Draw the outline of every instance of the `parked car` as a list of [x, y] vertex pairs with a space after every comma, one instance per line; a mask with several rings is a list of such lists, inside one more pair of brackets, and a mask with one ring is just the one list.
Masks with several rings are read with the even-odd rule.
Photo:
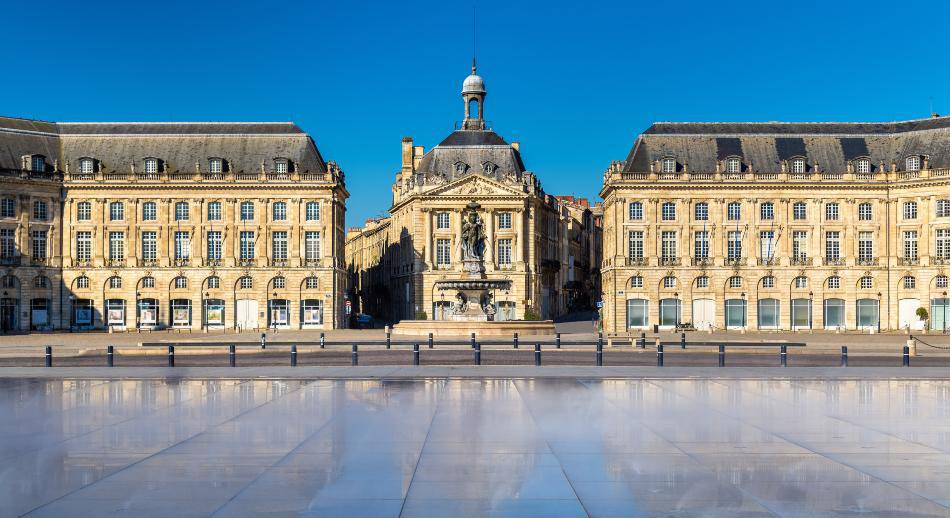
[[360, 313], [355, 315], [355, 327], [361, 329], [370, 329], [374, 328], [374, 319], [371, 315]]

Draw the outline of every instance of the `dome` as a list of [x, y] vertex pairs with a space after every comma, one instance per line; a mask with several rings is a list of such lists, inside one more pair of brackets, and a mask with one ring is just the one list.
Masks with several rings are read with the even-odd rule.
[[474, 72], [466, 78], [463, 83], [462, 94], [475, 93], [482, 94], [486, 93], [484, 81], [482, 77], [474, 73]]

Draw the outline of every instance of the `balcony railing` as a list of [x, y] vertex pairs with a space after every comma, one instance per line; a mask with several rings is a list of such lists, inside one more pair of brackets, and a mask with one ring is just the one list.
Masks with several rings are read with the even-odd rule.
[[946, 257], [932, 256], [930, 262], [934, 265], [950, 265], [950, 257]]
[[222, 262], [220, 258], [209, 258], [205, 260], [205, 265], [208, 266], [217, 267], [222, 265]]
[[181, 257], [183, 258], [175, 258], [173, 262], [174, 265], [177, 266], [181, 267], [185, 266], [189, 266], [191, 262], [190, 258], [186, 257]]
[[0, 256], [0, 265], [9, 266], [16, 266], [20, 265], [21, 260], [21, 256], [17, 255]]
[[824, 257], [823, 264], [827, 266], [843, 266], [845, 263], [843, 258], [839, 257]]
[[859, 257], [856, 262], [857, 265], [862, 266], [874, 266], [878, 264], [878, 259], [873, 257]]
[[760, 266], [774, 266], [779, 263], [778, 259], [773, 257], [774, 258], [758, 258], [757, 263]]
[[122, 267], [126, 265], [126, 258], [108, 258], [105, 262], [106, 266], [111, 268]]
[[812, 264], [812, 258], [804, 256], [797, 257], [792, 257], [789, 263], [793, 266], [808, 266]]
[[270, 266], [273, 267], [286, 267], [290, 264], [289, 263], [288, 259], [284, 258], [272, 258], [270, 261]]
[[141, 261], [141, 265], [145, 267], [157, 267], [159, 264], [158, 258], [151, 257], [149, 258], [143, 258]]
[[744, 266], [746, 261], [744, 257], [740, 257], [738, 258], [726, 258], [725, 263], [726, 266]]
[[319, 258], [305, 258], [304, 261], [304, 265], [307, 267], [320, 267], [321, 265], [321, 259]]
[[850, 181], [866, 183], [871, 182], [883, 182], [916, 181], [928, 179], [944, 179], [950, 177], [950, 168], [932, 168], [915, 171], [891, 171], [863, 172], [841, 171], [783, 172], [767, 171], [723, 172], [701, 171], [682, 173], [644, 172], [635, 172], [621, 171], [613, 168], [606, 173], [605, 178], [608, 183], [613, 181], [630, 182], [657, 181], [685, 182], [690, 181], [754, 181], [777, 182], [835, 182]]
[[693, 257], [691, 262], [692, 266], [706, 267], [712, 265], [712, 260], [708, 257]]
[[662, 266], [680, 266], [681, 262], [681, 259], [677, 257], [661, 257], [658, 263]]
[[919, 265], [920, 263], [919, 257], [899, 257], [898, 260], [898, 264], [902, 266], [908, 266]]
[[254, 267], [256, 264], [256, 259], [250, 258], [242, 258], [238, 260], [238, 265], [242, 267]]
[[626, 257], [626, 266], [647, 266], [647, 259], [643, 257]]

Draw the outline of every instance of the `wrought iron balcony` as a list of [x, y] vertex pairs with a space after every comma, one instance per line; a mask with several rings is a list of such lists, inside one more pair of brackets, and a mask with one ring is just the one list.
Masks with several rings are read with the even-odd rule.
[[711, 266], [713, 262], [711, 258], [707, 257], [692, 257], [692, 265], [702, 267]]
[[647, 259], [643, 257], [626, 257], [626, 266], [647, 266]]
[[737, 258], [727, 258], [725, 262], [725, 266], [743, 266], [746, 262], [744, 257], [739, 257]]
[[899, 257], [898, 260], [898, 264], [904, 266], [908, 266], [919, 265], [920, 263], [919, 257]]
[[844, 259], [840, 257], [824, 257], [823, 264], [827, 266], [843, 266], [845, 263]]
[[5, 255], [0, 257], [0, 265], [9, 266], [16, 266], [20, 265], [21, 260], [21, 256], [17, 255]]
[[105, 261], [107, 267], [115, 268], [116, 267], [126, 267], [126, 258], [110, 258]]
[[662, 266], [680, 266], [682, 260], [678, 257], [661, 257], [658, 263]]
[[757, 263], [760, 266], [774, 266], [779, 264], [778, 258], [758, 258]]
[[874, 266], [878, 264], [878, 259], [874, 257], [859, 257], [856, 262], [857, 265], [862, 266]]
[[790, 263], [793, 266], [810, 266], [812, 263], [812, 258], [803, 255], [799, 255], [801, 256], [791, 258]]

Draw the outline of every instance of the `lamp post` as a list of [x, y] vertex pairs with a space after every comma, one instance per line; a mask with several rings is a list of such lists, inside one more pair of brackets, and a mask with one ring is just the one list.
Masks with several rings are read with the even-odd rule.
[[747, 315], [748, 309], [746, 299], [745, 301], [746, 295], [743, 291], [740, 296], [743, 303], [743, 315], [742, 326], [743, 330], [746, 330], [747, 324]]
[[809, 330], [813, 330], [813, 321], [812, 317], [813, 307], [813, 291], [809, 291], [808, 295], [809, 295], [808, 318], [808, 322]]
[[883, 293], [879, 292], [877, 294], [878, 298], [878, 302], [879, 302], [877, 310], [878, 315], [877, 316], [877, 331], [879, 335], [881, 331], [881, 306], [882, 294]]
[[942, 305], [943, 309], [943, 325], [942, 323], [943, 330], [944, 335], [947, 329], [946, 324], [947, 302], [947, 291], [943, 291], [942, 295], [943, 297]]

